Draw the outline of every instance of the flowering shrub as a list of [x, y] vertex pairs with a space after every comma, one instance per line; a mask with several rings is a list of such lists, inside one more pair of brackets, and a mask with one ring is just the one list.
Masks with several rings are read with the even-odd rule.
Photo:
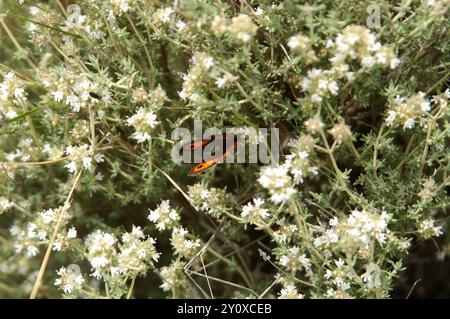
[[[0, 1], [0, 296], [43, 298], [204, 298], [208, 297], [291, 298], [388, 298], [408, 267], [406, 262], [417, 246], [431, 244], [426, 258], [446, 259], [450, 253], [448, 208], [449, 164], [449, 55], [449, 0], [376, 1], [381, 25], [370, 25], [369, 1], [203, 1], [159, 1], [123, 0], [35, 1]], [[170, 156], [174, 142], [170, 133], [178, 127], [192, 128], [194, 120], [201, 120], [204, 128], [278, 127], [281, 148], [279, 163], [221, 164], [194, 177], [187, 176], [190, 165], [175, 163]]]

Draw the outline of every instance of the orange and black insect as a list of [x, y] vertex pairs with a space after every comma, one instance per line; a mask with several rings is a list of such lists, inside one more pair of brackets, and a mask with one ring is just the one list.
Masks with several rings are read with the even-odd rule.
[[227, 156], [233, 152], [237, 147], [237, 135], [225, 133], [221, 135], [215, 135], [208, 139], [195, 140], [183, 146], [184, 151], [192, 151], [196, 150], [201, 149], [203, 150], [206, 146], [213, 142], [218, 143], [222, 142], [222, 147], [223, 153], [219, 154], [208, 161], [204, 161], [192, 167], [187, 176], [194, 176], [214, 166], [219, 163], [224, 161]]

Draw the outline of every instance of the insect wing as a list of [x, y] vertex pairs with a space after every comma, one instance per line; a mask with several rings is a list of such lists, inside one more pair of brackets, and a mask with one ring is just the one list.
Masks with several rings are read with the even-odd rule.
[[204, 139], [200, 140], [196, 140], [183, 145], [183, 150], [188, 151], [195, 150], [203, 148], [211, 142], [212, 141], [207, 139]]
[[193, 176], [197, 175], [202, 172], [216, 165], [219, 161], [218, 159], [214, 159], [207, 162], [203, 162], [198, 164], [193, 167], [192, 168], [187, 175], [189, 176]]

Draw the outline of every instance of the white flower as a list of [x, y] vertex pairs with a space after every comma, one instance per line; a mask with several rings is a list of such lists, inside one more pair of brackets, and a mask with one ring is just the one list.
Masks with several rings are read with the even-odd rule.
[[241, 14], [236, 17], [232, 18], [230, 25], [224, 29], [229, 32], [235, 39], [244, 43], [248, 42], [253, 38], [257, 31], [258, 27], [248, 15], [245, 14]]
[[280, 223], [280, 227], [277, 231], [273, 233], [273, 237], [276, 242], [284, 244], [289, 242], [297, 233], [298, 235], [298, 229], [297, 225], [291, 224], [285, 224], [284, 218]]
[[397, 116], [397, 113], [396, 112], [391, 110], [391, 111], [388, 112], [388, 117], [386, 119], [386, 123], [388, 126], [392, 126]]
[[288, 174], [288, 170], [286, 166], [279, 165], [274, 167], [265, 167], [262, 169], [260, 177], [258, 178], [258, 182], [265, 188], [269, 190], [271, 200], [275, 203], [279, 203], [284, 202], [290, 199], [292, 195], [296, 192], [292, 184], [293, 183], [292, 179]]
[[361, 64], [366, 67], [370, 68], [376, 63], [375, 59], [371, 56], [366, 56], [361, 60]]
[[161, 8], [156, 11], [154, 18], [154, 23], [157, 25], [170, 22], [171, 15], [172, 15], [174, 11], [172, 7], [167, 7], [165, 8]]
[[62, 101], [62, 100], [64, 97], [64, 93], [61, 91], [55, 91], [51, 93], [52, 97], [53, 97], [54, 101], [58, 102]]
[[61, 251], [63, 243], [59, 241], [55, 241], [53, 244], [53, 251]]
[[7, 199], [8, 198], [2, 197], [0, 195], [0, 214], [1, 214], [9, 210], [14, 204]]
[[288, 44], [287, 42], [289, 48], [292, 49], [296, 49], [300, 44], [299, 37], [294, 36], [290, 38], [289, 37]]
[[78, 96], [74, 95], [70, 95], [66, 97], [65, 103], [71, 107], [71, 108], [74, 112], [78, 112], [81, 110], [82, 104]]
[[279, 298], [282, 299], [303, 299], [304, 297], [304, 295], [299, 293], [296, 288], [294, 284], [286, 284], [288, 285], [284, 285], [279, 294]]
[[27, 247], [27, 251], [26, 252], [27, 257], [32, 257], [36, 256], [38, 252], [38, 248], [36, 246], [32, 245], [31, 245]]
[[413, 118], [408, 118], [404, 123], [404, 128], [410, 129], [414, 127], [415, 121]]
[[185, 257], [189, 257], [195, 254], [199, 246], [200, 248], [201, 243], [199, 239], [189, 239], [186, 237], [191, 236], [185, 228], [180, 227], [178, 228], [174, 228], [172, 232], [171, 243], [175, 251], [175, 253]]
[[17, 87], [19, 88], [15, 88], [13, 92], [13, 96], [17, 99], [24, 99], [26, 98], [26, 94], [24, 89], [21, 87]]
[[163, 200], [160, 204], [155, 210], [150, 210], [150, 214], [149, 214], [148, 218], [151, 222], [155, 223], [156, 227], [159, 231], [163, 231], [163, 230], [172, 228], [177, 224], [180, 219], [180, 217], [176, 210], [170, 207], [170, 202], [167, 200]]
[[333, 81], [329, 83], [327, 87], [331, 95], [337, 95], [338, 91], [339, 91], [339, 87], [336, 81]]
[[395, 57], [391, 59], [390, 62], [390, 68], [393, 69], [398, 68], [396, 67], [400, 64], [401, 60], [396, 57]]
[[106, 266], [109, 262], [109, 261], [106, 257], [102, 256], [97, 256], [99, 257], [95, 257], [90, 261], [93, 268], [101, 268]]
[[98, 153], [92, 156], [92, 152], [89, 145], [85, 144], [78, 146], [74, 146], [70, 145], [66, 147], [66, 151], [65, 151], [68, 156], [70, 162], [65, 166], [70, 173], [74, 173], [78, 171], [78, 169], [83, 168], [86, 170], [90, 170], [92, 167], [92, 162], [93, 160], [98, 163], [104, 161], [102, 154]]
[[111, 273], [115, 272], [125, 274], [142, 274], [146, 272], [151, 265], [153, 268], [154, 262], [158, 261], [160, 254], [156, 252], [155, 243], [156, 243], [155, 239], [145, 236], [141, 227], [133, 225], [131, 232], [124, 233], [122, 236], [122, 242], [119, 246], [119, 253], [117, 257], [118, 265], [117, 269], [111, 269]]
[[162, 267], [159, 273], [163, 283], [159, 286], [165, 291], [170, 291], [180, 286], [184, 286], [186, 282], [185, 275], [184, 277], [183, 271], [184, 263], [180, 260], [175, 260], [168, 266]]
[[339, 221], [337, 217], [332, 217], [334, 218], [330, 219], [329, 224], [330, 226], [335, 227], [339, 224]]
[[77, 271], [78, 267], [73, 269], [68, 269], [64, 267], [59, 268], [56, 272], [59, 277], [55, 280], [54, 285], [56, 286], [66, 294], [70, 294], [81, 291], [84, 280], [82, 274]]
[[443, 226], [435, 226], [434, 224], [435, 222], [431, 217], [420, 222], [418, 232], [426, 239], [435, 236], [437, 237], [443, 234], [442, 227]]
[[135, 128], [136, 132], [131, 136], [139, 142], [137, 143], [142, 143], [151, 139], [151, 135], [149, 134], [153, 128], [155, 128], [159, 123], [156, 116], [152, 111], [147, 111], [142, 107], [138, 109], [137, 113], [127, 119], [127, 125]]
[[56, 215], [54, 210], [52, 209], [47, 209], [49, 210], [45, 210], [40, 213], [40, 216], [45, 224], [49, 224], [55, 221], [55, 219]]
[[116, 237], [112, 234], [106, 233], [100, 230], [98, 230], [86, 236], [85, 245], [87, 249], [87, 258], [91, 264], [93, 272], [91, 275], [99, 279], [109, 270], [107, 266], [111, 264], [115, 258], [117, 254], [115, 247], [117, 241]]
[[77, 232], [75, 228], [73, 227], [72, 227], [68, 230], [67, 234], [67, 238], [72, 239], [77, 237]]
[[253, 200], [254, 204], [250, 203], [248, 203], [243, 207], [241, 215], [242, 217], [252, 223], [256, 223], [260, 221], [261, 220], [265, 220], [269, 217], [269, 213], [267, 209], [261, 207], [265, 203], [263, 199], [259, 198], [256, 198]]
[[388, 112], [388, 116], [385, 121], [388, 126], [391, 126], [397, 123], [402, 124], [404, 129], [411, 129], [418, 123], [422, 123], [426, 122], [428, 113], [431, 109], [431, 104], [426, 98], [424, 92], [418, 92], [418, 93], [406, 99], [403, 97], [397, 96], [394, 100], [393, 106], [391, 108]]
[[429, 101], [425, 101], [420, 104], [420, 109], [421, 107], [422, 112], [429, 112], [431, 110], [431, 106]]
[[47, 232], [43, 230], [40, 230], [37, 234], [37, 238], [40, 240], [45, 240], [47, 236]]
[[367, 245], [373, 237], [375, 239], [381, 244], [384, 244], [386, 237], [387, 224], [391, 217], [384, 211], [379, 214], [375, 212], [370, 212], [366, 210], [362, 210], [354, 209], [351, 213], [347, 220], [347, 234], [351, 236], [356, 239], [360, 240], [363, 244]]
[[295, 246], [288, 249], [285, 254], [280, 257], [279, 261], [280, 265], [287, 268], [290, 271], [297, 271], [295, 270], [305, 269], [307, 272], [310, 271], [311, 265], [310, 259], [306, 257], [306, 255], [302, 253], [301, 252], [299, 246]]
[[215, 83], [218, 88], [225, 88], [229, 86], [234, 81], [238, 79], [238, 78], [228, 73], [227, 73], [220, 78], [217, 78]]
[[69, 13], [71, 13], [67, 18], [65, 22], [65, 26], [63, 26], [62, 30], [66, 31], [77, 30], [84, 28], [84, 25], [86, 21], [86, 16], [84, 15], [79, 14], [79, 11], [77, 14], [76, 10], [72, 10], [74, 11]]

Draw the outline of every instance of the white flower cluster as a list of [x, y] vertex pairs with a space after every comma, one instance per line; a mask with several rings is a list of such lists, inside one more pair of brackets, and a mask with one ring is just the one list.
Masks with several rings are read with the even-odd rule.
[[111, 267], [117, 263], [117, 252], [115, 246], [117, 242], [117, 238], [112, 234], [98, 230], [86, 236], [85, 245], [87, 249], [87, 258], [91, 265], [93, 271], [91, 275], [98, 279], [100, 279], [111, 271]]
[[[61, 28], [64, 31], [77, 34], [84, 32], [92, 40], [102, 39], [107, 34], [103, 31], [105, 27], [102, 20], [94, 19], [88, 20], [88, 16], [81, 14], [81, 7], [75, 4], [67, 6], [67, 17]], [[69, 56], [76, 54], [79, 49], [71, 37], [63, 37], [62, 39], [64, 43], [61, 48], [64, 53]], [[36, 8], [38, 7], [33, 7], [34, 15], [36, 15], [36, 19], [47, 20], [41, 17], [47, 13], [43, 10]], [[35, 37], [35, 36], [39, 37], [39, 32], [34, 31], [40, 30], [34, 25], [30, 31], [33, 31], [32, 36]]]
[[293, 223], [287, 222], [284, 217], [282, 220], [277, 223], [280, 227], [273, 233], [273, 237], [275, 241], [279, 244], [286, 244], [290, 242], [295, 236], [299, 234], [298, 226]]
[[[91, 96], [90, 92], [98, 92], [98, 85], [82, 75], [78, 75], [68, 70], [65, 70], [64, 76], [57, 79], [55, 75], [51, 74], [44, 75], [43, 84], [44, 86], [51, 91], [51, 97], [56, 102], [63, 102], [74, 112], [79, 112], [83, 109], [87, 109], [89, 104], [93, 104], [98, 103], [98, 99]], [[110, 102], [109, 92], [107, 91], [101, 93], [102, 99], [105, 102]]]
[[182, 90], [179, 92], [179, 96], [184, 100], [188, 100], [192, 101], [196, 100], [199, 96], [199, 92], [204, 82], [206, 81], [216, 73], [213, 68], [214, 62], [213, 58], [206, 53], [200, 52], [194, 55], [192, 59], [191, 66], [189, 72], [182, 77], [184, 81], [182, 86]]
[[427, 6], [431, 8], [431, 10], [430, 14], [433, 16], [443, 16], [444, 20], [445, 19], [445, 15], [449, 12], [450, 8], [450, 1], [446, 0], [424, 0], [423, 3], [426, 3]]
[[6, 153], [6, 159], [11, 162], [13, 162], [17, 160], [18, 159], [23, 162], [25, 162], [29, 160], [38, 153], [38, 148], [36, 148], [33, 144], [33, 140], [29, 138], [24, 138], [26, 139], [22, 139], [17, 143], [17, 147], [14, 153]]
[[407, 99], [403, 97], [397, 96], [395, 100], [394, 99], [394, 104], [388, 112], [388, 115], [386, 119], [386, 125], [391, 126], [398, 124], [403, 125], [403, 129], [412, 129], [415, 125], [417, 123], [423, 124], [426, 120], [428, 113], [431, 109], [431, 105], [429, 101], [425, 98], [425, 93], [419, 91], [419, 93]]
[[159, 274], [163, 283], [159, 286], [162, 290], [167, 292], [172, 291], [178, 287], [187, 286], [187, 281], [184, 275], [183, 269], [184, 263], [179, 260], [175, 260], [168, 266], [161, 268]]
[[238, 80], [238, 77], [233, 75], [229, 73], [225, 73], [221, 76], [216, 77], [216, 81], [215, 82], [216, 86], [220, 89], [229, 87], [231, 84], [237, 80]]
[[[314, 144], [314, 140], [312, 136], [307, 134], [303, 134], [295, 139], [290, 140], [288, 144], [291, 148], [291, 153], [287, 155], [283, 164], [273, 167], [264, 167], [261, 172], [258, 182], [269, 191], [271, 201], [277, 204], [288, 201], [295, 192], [294, 186], [303, 182], [305, 177], [318, 174], [318, 168], [312, 164], [310, 157], [311, 156]], [[319, 119], [319, 124], [322, 125], [322, 124]], [[318, 129], [322, 129], [321, 125]]]
[[196, 101], [201, 95], [201, 91], [204, 86], [214, 80], [216, 86], [220, 89], [225, 89], [231, 86], [238, 78], [238, 77], [230, 73], [215, 66], [213, 58], [204, 52], [199, 52], [193, 56], [190, 69], [188, 73], [183, 75], [183, 84], [182, 89], [179, 93], [179, 95], [183, 100]]
[[216, 35], [219, 36], [226, 34], [230, 35], [231, 38], [238, 42], [242, 43], [246, 43], [252, 40], [252, 39], [256, 34], [258, 27], [248, 15], [244, 14], [241, 14], [236, 17], [234, 17], [230, 20], [226, 18], [218, 16], [214, 17], [213, 22], [212, 20], [211, 28]]
[[386, 235], [387, 225], [391, 217], [384, 210], [379, 214], [375, 212], [370, 212], [366, 210], [361, 210], [355, 209], [347, 219], [348, 230], [349, 234], [359, 239], [363, 244], [367, 245], [373, 237], [375, 239], [381, 244], [384, 244], [386, 240]]
[[437, 237], [443, 234], [442, 227], [443, 226], [435, 226], [435, 221], [431, 218], [427, 218], [429, 219], [422, 220], [419, 224], [418, 231], [421, 236], [425, 239], [431, 238], [431, 237], [435, 236]]
[[92, 276], [98, 279], [108, 276], [128, 275], [133, 276], [140, 274], [145, 274], [150, 267], [154, 267], [154, 263], [158, 261], [160, 254], [156, 251], [154, 238], [145, 236], [141, 228], [133, 225], [131, 232], [127, 232], [122, 235], [120, 243], [117, 239], [115, 235], [98, 230], [90, 234], [86, 237], [85, 244], [87, 248], [87, 252], [86, 256], [90, 263], [92, 268]]
[[320, 117], [318, 116], [314, 116], [305, 121], [305, 127], [309, 134], [310, 133], [311, 134], [320, 133], [324, 126], [324, 125]]
[[109, 0], [110, 3], [112, 7], [113, 12], [118, 14], [120, 16], [124, 13], [126, 13], [133, 10], [134, 7], [139, 4], [139, 0]]
[[298, 292], [298, 291], [294, 284], [290, 283], [291, 284], [285, 284], [281, 290], [279, 294], [279, 299], [304, 299], [304, 295]]
[[75, 123], [73, 128], [70, 132], [70, 137], [71, 137], [73, 141], [79, 141], [83, 139], [89, 135], [90, 131], [90, 124], [88, 121], [84, 120], [80, 120]]
[[252, 223], [256, 224], [261, 222], [262, 221], [266, 221], [270, 214], [269, 215], [268, 209], [266, 209], [262, 207], [265, 203], [264, 199], [258, 198], [254, 198], [253, 200], [253, 204], [250, 202], [243, 206], [241, 216], [246, 222]]
[[366, 246], [374, 239], [378, 241], [381, 245], [385, 243], [386, 239], [387, 227], [389, 221], [392, 217], [385, 211], [380, 212], [382, 213], [372, 212], [364, 209], [362, 210], [354, 209], [349, 216], [346, 221], [347, 234], [352, 237], [356, 239]]
[[157, 120], [157, 115], [150, 111], [142, 107], [138, 109], [137, 113], [133, 115], [127, 119], [127, 125], [132, 127], [137, 131], [132, 134], [133, 138], [137, 140], [138, 143], [143, 143], [143, 142], [151, 140], [151, 132], [159, 123]]
[[348, 59], [353, 60], [358, 60], [364, 68], [370, 69], [377, 66], [384, 67], [388, 67], [392, 69], [396, 68], [400, 62], [391, 48], [383, 46], [380, 42], [377, 41], [375, 34], [365, 27], [356, 25], [351, 25], [344, 28], [341, 33], [339, 33], [334, 41], [328, 40], [327, 47], [334, 49], [335, 55], [330, 59], [333, 65], [333, 68], [337, 70], [348, 69], [346, 62]]
[[284, 254], [279, 257], [279, 262], [281, 266], [285, 267], [287, 271], [294, 272], [301, 270], [305, 270], [307, 274], [311, 274], [311, 262], [309, 258], [305, 254], [301, 252], [300, 248], [297, 245], [286, 250]]
[[155, 13], [152, 21], [155, 26], [158, 26], [169, 23], [171, 19], [172, 14], [174, 13], [174, 9], [171, 7], [162, 7], [164, 8], [159, 8]]
[[310, 143], [309, 136], [305, 135], [302, 139], [301, 137], [296, 140], [291, 140], [289, 144], [292, 148], [291, 153], [287, 155], [284, 165], [288, 168], [291, 174], [293, 175], [295, 184], [303, 183], [304, 179], [307, 175], [318, 175], [318, 168], [311, 163], [310, 158], [310, 151], [313, 147], [308, 143]]
[[301, 34], [297, 34], [289, 38], [287, 44], [291, 51], [300, 57], [305, 64], [310, 64], [317, 61], [318, 59], [313, 49], [312, 42], [310, 38]]
[[86, 15], [82, 15], [80, 11], [80, 7], [79, 6], [75, 6], [73, 7], [68, 7], [69, 14], [63, 25], [62, 30], [68, 32], [75, 32], [83, 29], [85, 26], [87, 19]]
[[83, 285], [85, 281], [82, 274], [76, 271], [74, 271], [65, 267], [61, 267], [56, 273], [60, 277], [55, 280], [54, 285], [58, 287], [62, 291], [67, 294], [72, 295], [76, 295], [80, 293]]
[[339, 93], [339, 87], [334, 74], [333, 70], [323, 70], [314, 68], [308, 71], [306, 77], [302, 79], [300, 83], [303, 90], [309, 92], [313, 103], [318, 103], [322, 102], [323, 98], [330, 95], [335, 96]]
[[[183, 227], [173, 228], [171, 239], [171, 244], [174, 249], [175, 253], [183, 257], [189, 258], [193, 256], [201, 245], [200, 239], [196, 239]], [[188, 237], [192, 238], [194, 239], [189, 239]]]
[[171, 208], [169, 200], [163, 200], [157, 208], [153, 210], [149, 210], [150, 214], [148, 216], [149, 221], [155, 224], [157, 229], [160, 231], [169, 230], [178, 225], [180, 218], [179, 214], [177, 213], [175, 209]]
[[118, 271], [122, 274], [129, 274], [133, 275], [138, 274], [145, 274], [150, 267], [154, 267], [154, 265], [159, 259], [160, 255], [156, 250], [155, 245], [156, 241], [153, 238], [145, 236], [141, 228], [133, 225], [131, 232], [122, 234], [121, 244], [119, 245], [118, 262]]
[[215, 188], [208, 188], [204, 185], [199, 183], [189, 187], [188, 195], [192, 198], [195, 206], [198, 210], [206, 213], [216, 218], [218, 218], [222, 215], [222, 211], [228, 209], [226, 204], [230, 202], [230, 196], [223, 189]]
[[340, 247], [344, 251], [358, 252], [365, 256], [376, 241], [381, 245], [385, 244], [389, 230], [387, 226], [390, 219], [390, 215], [384, 211], [380, 213], [374, 211], [354, 209], [349, 216], [340, 222], [336, 217], [330, 220], [328, 228], [322, 229], [322, 235], [315, 238], [314, 245], [317, 247], [336, 245]]
[[325, 277], [328, 288], [327, 293], [328, 298], [348, 298], [350, 297], [347, 292], [350, 288], [350, 281], [354, 274], [346, 270], [345, 263], [340, 257], [338, 260], [334, 260], [335, 266], [336, 266], [333, 270], [327, 269], [325, 273]]
[[352, 136], [352, 133], [350, 127], [344, 123], [336, 123], [329, 131], [332, 136], [333, 136], [334, 140], [340, 143], [344, 141], [346, 141], [351, 140]]
[[133, 90], [132, 93], [132, 97], [134, 102], [139, 103], [146, 103], [152, 107], [152, 109], [156, 109], [162, 106], [167, 97], [167, 95], [165, 91], [158, 85], [155, 89], [149, 92], [146, 91], [143, 87], [139, 87]]
[[277, 204], [288, 201], [291, 197], [296, 192], [294, 188], [294, 182], [289, 174], [288, 175], [289, 170], [288, 166], [284, 165], [280, 165], [272, 167], [263, 167], [261, 170], [260, 176], [258, 179], [259, 184], [263, 187], [267, 189], [271, 197], [270, 196], [271, 201]]
[[0, 84], [0, 119], [4, 118], [11, 119], [18, 115], [14, 105], [22, 103], [27, 100], [27, 95], [22, 82], [13, 72], [9, 72], [3, 75], [3, 80]]
[[326, 298], [333, 299], [351, 299], [355, 298], [351, 295], [350, 295], [348, 291], [343, 290], [339, 288], [336, 289], [332, 288], [328, 288], [326, 294]]
[[4, 213], [10, 209], [14, 204], [7, 199], [7, 198], [0, 196], [0, 215]]
[[64, 209], [62, 206], [56, 209], [50, 209], [44, 210], [37, 215], [34, 220], [28, 223], [25, 229], [21, 229], [18, 225], [14, 225], [10, 230], [11, 234], [15, 237], [14, 246], [17, 253], [24, 251], [27, 257], [32, 257], [38, 254], [38, 245], [48, 242], [53, 232], [58, 219], [61, 219], [60, 224], [60, 230], [53, 244], [52, 250], [56, 251], [60, 251], [69, 247], [72, 239], [76, 238], [77, 232], [74, 227], [67, 229], [66, 227], [72, 216], [68, 213], [68, 209]]
[[69, 163], [65, 166], [70, 173], [74, 173], [83, 168], [86, 170], [91, 170], [92, 166], [93, 159], [96, 163], [100, 163], [104, 161], [104, 157], [102, 153], [97, 153], [93, 156], [91, 148], [88, 145], [84, 144], [83, 145], [75, 146], [70, 145], [66, 149], [66, 153], [68, 157]]
[[[326, 47], [332, 50], [334, 54], [330, 59], [332, 66], [329, 70], [323, 70], [315, 68], [308, 71], [306, 76], [299, 82], [304, 91], [308, 92], [311, 102], [316, 103], [320, 103], [324, 98], [337, 95], [339, 91], [338, 80], [345, 78], [349, 81], [354, 80], [354, 72], [350, 71], [349, 60], [358, 60], [363, 67], [367, 71], [375, 67], [388, 67], [392, 69], [396, 68], [400, 62], [391, 48], [383, 46], [376, 40], [376, 36], [363, 26], [351, 25], [346, 27], [337, 36], [335, 40], [328, 40]], [[313, 49], [309, 39], [303, 36], [295, 36], [289, 39], [288, 44], [292, 50], [299, 50], [306, 60], [313, 62], [315, 57]]]
[[248, 143], [247, 144], [251, 147], [263, 144], [265, 143], [267, 136], [259, 130], [257, 130], [251, 127], [235, 127], [227, 129], [227, 133], [237, 135], [238, 139], [242, 138], [242, 142]]

